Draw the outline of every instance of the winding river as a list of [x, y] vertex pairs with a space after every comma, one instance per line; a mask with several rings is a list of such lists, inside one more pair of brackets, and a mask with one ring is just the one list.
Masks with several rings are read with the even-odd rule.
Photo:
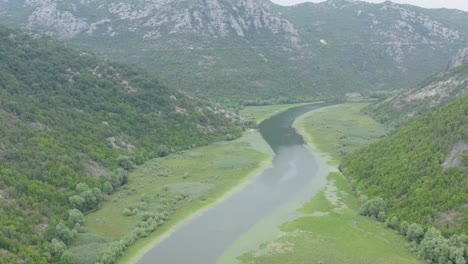
[[[273, 166], [256, 177], [245, 187], [182, 226], [147, 252], [139, 261], [140, 264], [207, 264], [219, 262], [226, 263], [235, 263], [235, 256], [257, 247], [262, 243], [274, 238], [278, 233], [278, 226], [283, 222], [298, 216], [297, 209], [325, 186], [326, 182], [327, 168], [324, 160], [306, 146], [303, 139], [292, 126], [293, 122], [301, 115], [324, 106], [323, 104], [313, 104], [290, 109], [262, 122], [259, 126], [259, 130], [264, 138], [275, 152]], [[249, 234], [256, 234], [252, 236], [256, 238], [249, 238]], [[227, 250], [232, 253], [226, 255]]]

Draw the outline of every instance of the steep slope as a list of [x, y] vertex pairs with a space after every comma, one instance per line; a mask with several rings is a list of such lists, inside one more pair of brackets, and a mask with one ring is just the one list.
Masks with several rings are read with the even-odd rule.
[[117, 188], [126, 181], [126, 170], [152, 157], [166, 155], [172, 151], [180, 150], [239, 135], [241, 130], [234, 117], [224, 110], [216, 108], [168, 87], [157, 79], [137, 68], [109, 62], [97, 58], [92, 54], [74, 48], [67, 44], [33, 34], [24, 33], [0, 27], [0, 240], [0, 263], [22, 262], [31, 263], [55, 262], [60, 255], [57, 250], [57, 239], [65, 243], [69, 242], [69, 235], [75, 227], [68, 210], [75, 207], [83, 212], [95, 209], [99, 204], [106, 184], [112, 183], [110, 189]]
[[[458, 11], [449, 12], [436, 18], [427, 14], [425, 9], [412, 6], [395, 4], [389, 1], [379, 4], [371, 4], [360, 1], [348, 0], [330, 0], [319, 4], [305, 3], [281, 11], [287, 19], [297, 26], [299, 34], [306, 43], [318, 43], [320, 39], [330, 54], [342, 68], [346, 68], [356, 75], [378, 89], [403, 88], [413, 85], [430, 75], [443, 69], [448, 61], [466, 41], [466, 29], [458, 29], [456, 21], [442, 18]], [[464, 28], [468, 26], [468, 13], [462, 13], [463, 21]]]
[[421, 83], [418, 87], [394, 96], [368, 107], [367, 112], [375, 118], [382, 122], [389, 123], [396, 125], [428, 112], [432, 109], [437, 108], [456, 97], [468, 93], [468, 47], [461, 50], [451, 61], [448, 70], [432, 76]]
[[466, 195], [468, 188], [468, 95], [462, 95], [444, 106], [429, 113], [398, 129], [396, 133], [391, 136], [351, 154], [345, 158], [341, 168], [344, 173], [350, 180], [357, 190], [371, 198], [378, 196], [382, 197], [389, 205], [388, 215], [396, 216], [400, 219], [421, 224], [427, 226], [435, 226], [448, 233], [468, 233], [468, 211]]
[[443, 69], [447, 62], [466, 41], [468, 14], [452, 10], [430, 11], [415, 7], [390, 3], [376, 4], [346, 0], [332, 0], [319, 4], [303, 4], [291, 7], [277, 6], [266, 0], [182, 0], [168, 1], [88, 0], [84, 1], [70, 0], [54, 1], [46, 0], [22, 1], [0, 0], [0, 23], [37, 30], [52, 35], [69, 39], [81, 46], [112, 58], [141, 65], [192, 92], [213, 96], [248, 100], [254, 97], [279, 99], [283, 97], [293, 98], [328, 97], [354, 92], [366, 93], [370, 91], [392, 89], [412, 86], [427, 76]]

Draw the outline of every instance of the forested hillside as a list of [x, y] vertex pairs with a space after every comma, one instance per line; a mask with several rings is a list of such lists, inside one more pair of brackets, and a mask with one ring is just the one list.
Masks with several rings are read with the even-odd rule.
[[387, 213], [390, 217], [395, 216], [410, 223], [418, 223], [424, 226], [435, 226], [447, 234], [458, 233], [468, 233], [468, 202], [467, 198], [468, 178], [468, 95], [462, 95], [439, 109], [430, 112], [399, 128], [395, 134], [351, 154], [345, 158], [341, 168], [358, 192], [370, 198], [382, 197], [389, 206]]
[[232, 139], [240, 134], [241, 127], [236, 116], [168, 87], [156, 78], [136, 68], [99, 59], [92, 54], [75, 48], [68, 44], [34, 34], [20, 32], [0, 27], [0, 263], [52, 263], [60, 259], [62, 245], [70, 243], [70, 236], [81, 228], [80, 214], [97, 208], [105, 193], [111, 192], [127, 181], [127, 170], [149, 158], [166, 155], [170, 152], [206, 144], [215, 140]]

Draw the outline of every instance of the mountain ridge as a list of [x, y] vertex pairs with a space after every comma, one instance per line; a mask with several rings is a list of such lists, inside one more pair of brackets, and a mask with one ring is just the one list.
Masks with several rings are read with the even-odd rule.
[[438, 12], [393, 3], [371, 4], [358, 1], [329, 1], [317, 4], [305, 4], [289, 7], [278, 6], [268, 1], [244, 0], [151, 1], [97, 0], [79, 1], [65, 0], [61, 1], [35, 0], [31, 1], [8, 1], [0, 3], [0, 23], [12, 26], [28, 28], [59, 37], [67, 38], [80, 46], [110, 58], [138, 64], [192, 93], [218, 97], [229, 97], [235, 100], [250, 100], [253, 96], [262, 99], [276, 99], [286, 97], [300, 99], [327, 98], [353, 92], [368, 94], [376, 90], [391, 90], [412, 86], [427, 76], [440, 71], [463, 45], [468, 34], [468, 14], [446, 10]]

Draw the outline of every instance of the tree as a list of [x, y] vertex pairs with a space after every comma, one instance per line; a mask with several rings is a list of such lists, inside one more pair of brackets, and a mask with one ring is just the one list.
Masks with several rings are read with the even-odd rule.
[[74, 195], [68, 198], [70, 204], [72, 208], [75, 208], [80, 210], [84, 210], [85, 199], [79, 195]]
[[66, 245], [69, 245], [74, 237], [75, 237], [76, 233], [75, 233], [62, 223], [60, 223], [56, 226], [55, 230], [56, 236], [60, 238]]
[[53, 238], [51, 242], [52, 242], [52, 254], [55, 256], [61, 256], [63, 252], [65, 252], [67, 249], [67, 247], [61, 240]]
[[62, 264], [72, 264], [74, 263], [73, 254], [67, 250], [67, 251], [64, 252], [61, 257], [60, 262]]
[[392, 229], [399, 231], [399, 222], [397, 217], [395, 216], [391, 217], [388, 217], [385, 221], [385, 226]]
[[84, 192], [89, 190], [89, 186], [85, 183], [81, 183], [77, 184], [77, 185], [75, 189], [78, 195], [79, 194], [80, 194]]
[[157, 153], [159, 157], [164, 157], [168, 155], [169, 155], [170, 151], [168, 147], [165, 145], [160, 145], [157, 150]]
[[400, 225], [400, 230], [399, 228], [400, 234], [402, 234], [404, 236], [406, 236], [408, 230], [409, 224], [407, 221], [402, 221]]
[[103, 185], [103, 192], [109, 195], [112, 194], [113, 190], [113, 188], [112, 184], [108, 181], [106, 181]]
[[84, 199], [83, 209], [87, 211], [96, 208], [98, 203], [96, 197], [93, 192], [92, 190], [88, 190], [84, 192], [79, 195]]
[[426, 231], [424, 238], [421, 242], [418, 249], [418, 256], [424, 260], [430, 263], [447, 263], [448, 261], [449, 249], [448, 244], [445, 238], [441, 235], [440, 231], [434, 228], [430, 228], [430, 229]]
[[407, 239], [411, 241], [414, 241], [418, 243], [420, 242], [424, 235], [424, 229], [419, 225], [415, 223], [409, 225], [406, 234]]
[[116, 161], [118, 166], [126, 170], [131, 170], [135, 168], [135, 165], [128, 156], [122, 155], [121, 155], [117, 157]]
[[[384, 213], [387, 206], [386, 202], [381, 198], [380, 197], [376, 197], [376, 198], [368, 200], [362, 204], [362, 205], [359, 210], [359, 214], [366, 216], [371, 216], [377, 218], [378, 218], [380, 212]], [[383, 217], [382, 213], [380, 217]]]
[[68, 221], [70, 225], [71, 226], [75, 226], [75, 224], [84, 225], [84, 217], [82, 213], [82, 212], [77, 209], [72, 209], [68, 211], [69, 216], [68, 217]]

